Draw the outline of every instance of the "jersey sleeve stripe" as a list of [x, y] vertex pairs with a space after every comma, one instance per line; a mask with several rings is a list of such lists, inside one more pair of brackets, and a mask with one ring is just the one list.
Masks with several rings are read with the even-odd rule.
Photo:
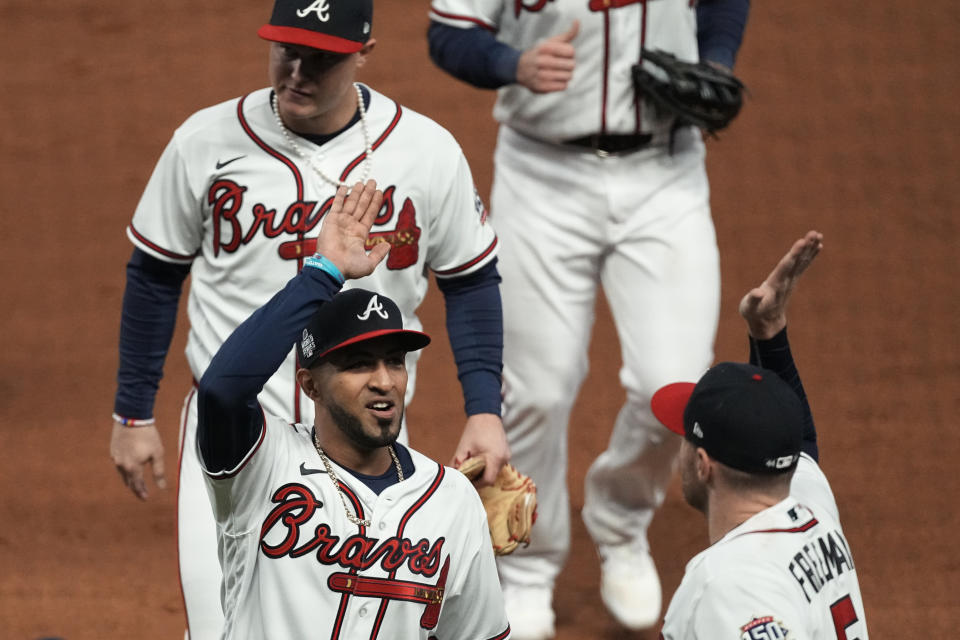
[[812, 517], [809, 521], [799, 526], [791, 528], [779, 528], [759, 530], [745, 532], [740, 535], [781, 533], [801, 533], [807, 531], [818, 524], [818, 520]]
[[498, 239], [495, 237], [492, 243], [481, 254], [465, 264], [449, 269], [434, 271], [434, 274], [439, 277], [455, 275], [467, 270], [481, 262], [492, 254], [498, 243]]
[[[489, 24], [483, 20], [479, 18], [446, 12], [438, 10], [432, 7], [430, 13], [431, 18], [448, 24], [451, 22], [466, 22], [480, 27], [495, 33], [498, 29], [493, 25]], [[453, 26], [462, 26], [460, 25], [450, 25]]]
[[507, 628], [499, 634], [490, 638], [489, 640], [503, 640], [510, 635], [511, 628], [508, 623]]
[[[376, 150], [395, 129], [402, 115], [402, 106], [394, 101], [396, 111], [395, 115], [384, 131], [371, 145], [371, 151]], [[339, 178], [341, 182], [345, 182], [350, 173], [366, 158], [366, 151], [364, 151], [347, 165]]]
[[136, 229], [132, 223], [126, 228], [131, 239], [154, 252], [172, 260], [185, 262], [189, 262], [193, 260], [199, 252], [190, 255], [177, 253], [164, 248], [151, 241]]

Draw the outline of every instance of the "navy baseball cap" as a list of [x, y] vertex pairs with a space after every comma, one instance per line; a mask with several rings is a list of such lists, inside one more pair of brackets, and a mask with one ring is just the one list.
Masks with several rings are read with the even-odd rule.
[[299, 45], [321, 50], [345, 54], [358, 52], [369, 39], [372, 26], [373, 0], [276, 0], [270, 20], [257, 31], [262, 39], [281, 43]]
[[687, 382], [674, 383], [657, 390], [651, 401], [651, 409], [659, 421], [670, 430], [683, 436], [694, 445], [703, 448], [709, 456], [732, 468], [749, 473], [768, 474], [783, 473], [795, 468], [801, 452], [804, 414], [802, 402], [792, 388], [771, 371], [743, 363], [722, 362], [708, 370], [696, 384]]
[[392, 300], [380, 294], [362, 289], [351, 289], [338, 294], [325, 304], [310, 318], [297, 343], [297, 354], [301, 368], [311, 368], [321, 359], [336, 350], [360, 342], [388, 336], [405, 351], [418, 350], [430, 344], [431, 338], [425, 333], [403, 329], [401, 312]]

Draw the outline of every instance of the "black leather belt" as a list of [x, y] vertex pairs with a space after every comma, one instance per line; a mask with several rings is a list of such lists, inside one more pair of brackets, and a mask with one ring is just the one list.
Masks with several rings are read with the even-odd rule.
[[648, 146], [653, 136], [649, 134], [593, 134], [577, 138], [565, 140], [564, 144], [590, 149], [596, 152], [604, 154], [620, 154], [638, 151]]

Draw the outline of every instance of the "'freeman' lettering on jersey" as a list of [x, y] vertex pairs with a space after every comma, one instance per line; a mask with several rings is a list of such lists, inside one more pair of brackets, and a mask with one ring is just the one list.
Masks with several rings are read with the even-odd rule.
[[[440, 568], [444, 538], [440, 537], [431, 543], [425, 538], [415, 543], [407, 538], [391, 537], [383, 540], [358, 534], [343, 539], [332, 533], [328, 523], [303, 528], [307, 536], [301, 537], [301, 527], [324, 505], [307, 486], [293, 482], [279, 488], [273, 495], [273, 501], [279, 504], [266, 516], [261, 528], [260, 541], [261, 552], [267, 557], [275, 559], [287, 556], [295, 558], [315, 552], [317, 561], [326, 565], [337, 565], [345, 569], [361, 571], [368, 569], [379, 562], [383, 570], [390, 573], [406, 563], [410, 572], [429, 578], [435, 575]], [[286, 528], [285, 535], [276, 542], [268, 542], [267, 538], [274, 530], [283, 533]]]
[[851, 554], [846, 540], [837, 529], [817, 538], [816, 543], [805, 544], [795, 555], [788, 566], [788, 570], [800, 586], [808, 602], [812, 601], [808, 588], [815, 594], [819, 592], [827, 582], [847, 571], [855, 569]]
[[[245, 231], [240, 218], [246, 188], [231, 180], [222, 179], [214, 182], [207, 193], [207, 199], [212, 208], [214, 256], [218, 256], [221, 250], [230, 253], [249, 243], [260, 233], [271, 239], [285, 233], [302, 236], [310, 233], [320, 222], [332, 205], [335, 196], [330, 197], [317, 207], [317, 202], [297, 201], [290, 204], [279, 218], [275, 209], [270, 209], [260, 202], [252, 206], [253, 221]], [[386, 263], [389, 270], [403, 269], [417, 264], [421, 229], [417, 222], [417, 211], [410, 198], [405, 198], [393, 230], [370, 232], [367, 243], [368, 250], [376, 243], [388, 242], [392, 245]], [[282, 243], [278, 249], [279, 256], [286, 260], [296, 260], [315, 253], [316, 238], [303, 238]], [[394, 219], [394, 197], [396, 185], [384, 189], [384, 203], [374, 222], [375, 227], [386, 225]]]

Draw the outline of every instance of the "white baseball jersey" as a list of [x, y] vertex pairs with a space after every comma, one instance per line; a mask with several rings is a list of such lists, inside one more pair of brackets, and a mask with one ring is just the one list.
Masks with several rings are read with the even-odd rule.
[[689, 562], [683, 579], [667, 610], [662, 636], [666, 640], [773, 640], [788, 639], [817, 640], [868, 640], [868, 634], [854, 560], [840, 524], [836, 503], [826, 478], [813, 460], [803, 454], [793, 478], [790, 497], [748, 519]]
[[[331, 204], [337, 187], [318, 176], [284, 137], [271, 108], [269, 88], [194, 113], [174, 134], [157, 165], [127, 231], [135, 245], [158, 259], [192, 265], [188, 307], [190, 326], [186, 352], [193, 375], [199, 381], [214, 354], [239, 323], [267, 301], [302, 267], [302, 260], [313, 253], [321, 219]], [[370, 176], [384, 192], [384, 204], [370, 234], [373, 241], [389, 241], [393, 248], [373, 274], [344, 285], [384, 292], [399, 305], [407, 329], [422, 327], [414, 312], [428, 291], [427, 269], [440, 278], [470, 273], [494, 259], [498, 240], [488, 224], [463, 152], [449, 133], [432, 121], [371, 89], [366, 121], [373, 150]], [[220, 638], [220, 568], [216, 560], [214, 524], [195, 447], [196, 405], [193, 393], [186, 400], [182, 419], [178, 503], [178, 538], [181, 579], [191, 640]], [[360, 122], [319, 147], [302, 138], [297, 144], [317, 159], [325, 174], [349, 183], [362, 178], [365, 142]], [[296, 357], [293, 350], [258, 397], [265, 410], [295, 422], [313, 414], [313, 406], [295, 383]], [[418, 351], [407, 354], [408, 382], [406, 402], [412, 401]]]
[[683, 0], [432, 0], [430, 17], [435, 21], [461, 28], [479, 26], [495, 32], [498, 40], [524, 52], [542, 40], [566, 32], [575, 18], [581, 25], [574, 42], [576, 65], [571, 82], [564, 91], [536, 94], [518, 84], [510, 84], [500, 89], [493, 115], [498, 121], [541, 140], [557, 141], [598, 133], [667, 133], [671, 122], [657, 119], [648, 105], [635, 101], [631, 67], [639, 61], [641, 48], [666, 50], [685, 60], [696, 61], [698, 57], [695, 3]]
[[[199, 380], [214, 353], [237, 325], [278, 291], [299, 270], [303, 259], [313, 253], [319, 226], [337, 188], [317, 175], [284, 138], [270, 104], [271, 89], [263, 89], [195, 113], [174, 134], [145, 189], [127, 234], [137, 247], [162, 260], [192, 264], [188, 312], [191, 324], [186, 352], [193, 375]], [[439, 277], [467, 274], [489, 262], [495, 254], [496, 237], [485, 218], [463, 151], [449, 133], [434, 122], [372, 90], [367, 119], [373, 150], [371, 176], [384, 192], [385, 202], [371, 233], [372, 239], [393, 244], [390, 254], [370, 277], [351, 281], [347, 286], [385, 292], [399, 305], [407, 328], [422, 327], [414, 312], [427, 293], [427, 267]], [[349, 183], [360, 178], [365, 155], [363, 129], [359, 123], [320, 147], [300, 138], [299, 145], [311, 154], [318, 154], [325, 173]], [[266, 410], [294, 420], [313, 413], [295, 384], [295, 361], [293, 351], [259, 397]]]
[[217, 521], [220, 560], [224, 570], [224, 637], [236, 640], [327, 638], [331, 640], [376, 640], [422, 638], [478, 640], [507, 638], [509, 632], [484, 510], [476, 490], [463, 475], [410, 449], [416, 470], [411, 476], [377, 494], [332, 461], [355, 516], [371, 521], [369, 528], [349, 521], [342, 501], [313, 444], [311, 426], [293, 425], [267, 413], [260, 441], [236, 469], [208, 477], [208, 486]]
[[[572, 42], [576, 64], [570, 84], [561, 92], [537, 94], [516, 84], [501, 87], [493, 114], [501, 124], [495, 155], [489, 217], [503, 245], [498, 255], [504, 318], [503, 418], [514, 463], [531, 476], [538, 486], [538, 520], [529, 545], [497, 560], [503, 585], [551, 589], [568, 555], [571, 535], [566, 466], [569, 416], [589, 366], [589, 347], [597, 292], [601, 285], [616, 324], [623, 365], [619, 377], [627, 399], [613, 426], [607, 449], [592, 463], [586, 478], [582, 516], [593, 541], [599, 545], [631, 545], [639, 554], [647, 551], [646, 531], [668, 488], [679, 443], [651, 414], [648, 400], [655, 390], [672, 380], [697, 378], [711, 364], [720, 303], [719, 255], [710, 210], [704, 146], [699, 132], [689, 126], [671, 133], [672, 119], [657, 119], [649, 105], [635, 97], [631, 69], [640, 59], [641, 48], [664, 49], [685, 60], [698, 60], [695, 2], [688, 0], [432, 0], [430, 18], [452, 27], [483, 27], [517, 50], [528, 50], [540, 40], [567, 32], [576, 19], [581, 27]], [[560, 142], [609, 134], [650, 137], [649, 144], [625, 153], [596, 153], [590, 148]]]

